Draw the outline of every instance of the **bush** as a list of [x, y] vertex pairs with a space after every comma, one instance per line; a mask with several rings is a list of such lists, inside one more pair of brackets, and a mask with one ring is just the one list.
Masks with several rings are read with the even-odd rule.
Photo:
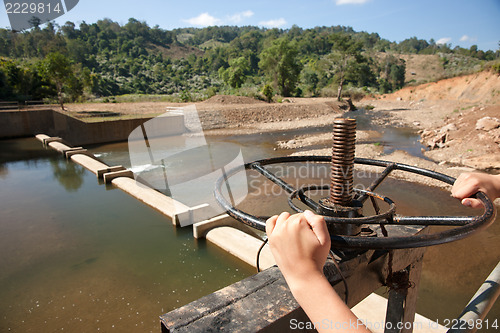
[[191, 94], [189, 93], [191, 92], [183, 91], [182, 91], [180, 95], [180, 100], [183, 102], [191, 102], [193, 99]]
[[211, 86], [207, 88], [206, 91], [207, 98], [210, 98], [216, 95], [218, 91], [218, 88], [216, 87]]
[[270, 103], [273, 97], [274, 93], [272, 86], [269, 84], [267, 84], [263, 87], [262, 92], [262, 93], [265, 97], [267, 102]]
[[496, 63], [492, 65], [491, 64], [491, 69], [495, 74], [500, 75], [500, 62], [498, 62]]
[[335, 88], [329, 87], [325, 87], [320, 90], [320, 94], [318, 94], [322, 97], [329, 97], [336, 98], [338, 93], [337, 89]]
[[349, 98], [354, 101], [358, 101], [362, 99], [366, 94], [366, 92], [361, 88], [355, 88], [351, 87], [343, 91], [342, 96], [342, 97]]

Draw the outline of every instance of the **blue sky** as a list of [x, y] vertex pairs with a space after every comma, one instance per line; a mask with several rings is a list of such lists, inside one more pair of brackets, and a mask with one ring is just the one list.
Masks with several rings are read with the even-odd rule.
[[[145, 0], [141, 1], [123, 0], [80, 0], [74, 9], [57, 19], [56, 23], [61, 25], [68, 21], [93, 23], [102, 18], [109, 18], [122, 24], [126, 23], [131, 16], [152, 26], [158, 25], [165, 29], [193, 26], [200, 27], [211, 25], [254, 25], [268, 27], [288, 28], [295, 24], [303, 28], [338, 25], [351, 26], [355, 31], [377, 32], [382, 38], [398, 42], [414, 36], [428, 41], [432, 38], [437, 42], [468, 48], [475, 43], [481, 50], [497, 50], [500, 39], [500, 0], [306, 0], [256, 0], [248, 1], [226, 0], [206, 0], [202, 1], [184, 0]], [[10, 27], [4, 7], [0, 11], [0, 27]], [[12, 2], [17, 0], [5, 0]]]

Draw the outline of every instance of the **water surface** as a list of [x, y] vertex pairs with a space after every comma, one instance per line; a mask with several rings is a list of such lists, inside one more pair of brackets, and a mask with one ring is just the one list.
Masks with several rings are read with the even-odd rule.
[[36, 139], [0, 140], [0, 332], [51, 332], [55, 331], [92, 332], [101, 331], [160, 332], [158, 316], [252, 274], [255, 270], [215, 247], [193, 239], [191, 228], [177, 230], [166, 217], [117, 189], [98, 184], [95, 175], [72, 162], [65, 160], [53, 150], [44, 150]]

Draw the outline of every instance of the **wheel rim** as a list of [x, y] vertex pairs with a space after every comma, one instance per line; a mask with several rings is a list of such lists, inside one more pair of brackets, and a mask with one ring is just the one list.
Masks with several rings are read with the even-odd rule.
[[[454, 226], [455, 228], [430, 234], [420, 234], [408, 236], [372, 237], [366, 237], [335, 235], [331, 235], [332, 247], [341, 248], [388, 249], [399, 249], [431, 246], [450, 242], [462, 239], [486, 228], [493, 223], [496, 213], [492, 202], [484, 193], [478, 192], [473, 196], [482, 202], [485, 208], [483, 214], [479, 216], [400, 216], [395, 214], [395, 207], [390, 206], [389, 213], [379, 214], [372, 216], [357, 218], [347, 218], [325, 217], [326, 223], [376, 224], [405, 226], [412, 225], [427, 226], [431, 225]], [[290, 185], [263, 167], [267, 165], [298, 162], [330, 162], [331, 156], [289, 156], [258, 160], [230, 170], [222, 177], [217, 180], [214, 192], [216, 200], [229, 215], [241, 222], [259, 230], [265, 231], [265, 219], [245, 212], [231, 205], [223, 196], [221, 192], [221, 186], [227, 179], [237, 173], [247, 170], [256, 170], [289, 193], [289, 201], [297, 198], [303, 190], [294, 188]], [[441, 181], [451, 185], [455, 182], [455, 178], [429, 170], [404, 164], [385, 161], [361, 158], [355, 158], [354, 164], [358, 164], [385, 167], [384, 171], [380, 175], [370, 186], [367, 191], [362, 191], [358, 199], [363, 202], [370, 197], [377, 196], [384, 199], [389, 199], [373, 192], [385, 179], [392, 171], [397, 170], [413, 173]], [[315, 201], [303, 195], [301, 201], [314, 210]]]

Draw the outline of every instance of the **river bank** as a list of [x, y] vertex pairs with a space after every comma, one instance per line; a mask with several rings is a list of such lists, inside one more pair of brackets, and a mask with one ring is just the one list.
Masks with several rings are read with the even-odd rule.
[[[476, 74], [444, 80], [415, 87], [408, 87], [389, 95], [375, 96], [354, 102], [356, 106], [363, 111], [377, 130], [357, 130], [356, 157], [375, 158], [410, 164], [440, 172], [456, 177], [460, 172], [478, 170], [494, 173], [500, 173], [500, 76], [490, 72], [482, 72]], [[357, 117], [360, 111], [348, 111], [348, 103], [338, 102], [333, 98], [288, 98], [279, 103], [268, 103], [247, 97], [216, 95], [206, 101], [195, 103], [205, 135], [241, 135], [302, 129], [301, 133], [285, 142], [276, 141], [276, 149], [291, 149], [290, 154], [304, 154], [329, 155], [330, 141], [329, 133], [319, 133], [313, 129], [329, 126], [336, 117], [343, 116]], [[89, 116], [109, 112], [124, 117], [137, 117], [154, 116], [164, 113], [168, 108], [185, 106], [190, 103], [141, 102], [137, 103], [101, 103], [67, 104], [68, 114], [85, 119]], [[378, 140], [384, 128], [405, 128], [420, 135], [422, 154], [411, 154], [398, 150], [386, 153]], [[422, 176], [416, 178], [411, 181], [421, 181]]]

